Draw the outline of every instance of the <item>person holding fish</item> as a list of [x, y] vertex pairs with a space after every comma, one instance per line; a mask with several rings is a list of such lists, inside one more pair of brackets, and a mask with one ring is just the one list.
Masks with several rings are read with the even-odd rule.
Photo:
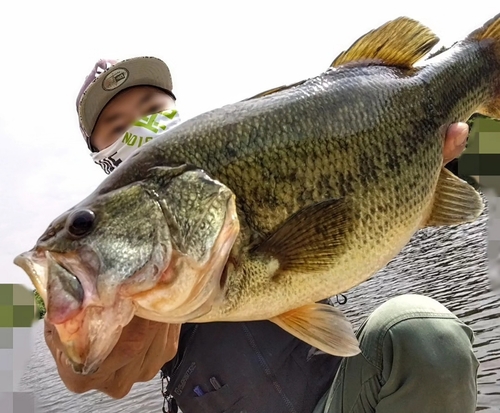
[[[135, 383], [151, 380], [160, 370], [167, 381], [164, 411], [175, 412], [180, 408], [184, 413], [258, 412], [263, 413], [330, 413], [405, 412], [474, 413], [476, 408], [478, 362], [472, 349], [473, 331], [436, 300], [420, 295], [409, 294], [391, 298], [374, 310], [354, 335], [347, 320], [333, 304], [325, 300], [288, 312], [286, 317], [262, 318], [258, 321], [240, 321], [216, 315], [211, 323], [204, 310], [191, 321], [168, 324], [156, 320], [155, 312], [130, 314], [121, 321], [124, 326], [110, 351], [100, 348], [97, 339], [93, 344], [105, 357], [95, 365], [80, 363], [84, 350], [55, 325], [73, 311], [74, 298], [58, 296], [48, 308], [45, 324], [45, 338], [55, 360], [61, 379], [72, 392], [81, 393], [94, 389], [116, 398], [124, 398]], [[111, 176], [120, 173], [146, 150], [152, 151], [158, 137], [168, 130], [182, 127], [176, 108], [171, 77], [167, 65], [159, 59], [142, 57], [120, 61], [100, 60], [86, 80], [77, 99], [80, 127], [93, 159]], [[358, 47], [343, 53], [336, 61], [349, 61], [351, 53], [371, 53], [370, 44], [386, 34], [390, 34], [373, 58], [383, 54], [393, 41], [407, 46], [408, 55], [397, 56], [400, 66], [413, 53], [412, 59], [426, 53], [435, 40], [417, 23], [411, 20], [399, 19], [371, 32], [357, 42]], [[444, 164], [460, 156], [465, 147], [468, 131], [466, 123], [451, 123], [442, 132], [443, 141], [439, 164]], [[86, 233], [94, 217], [86, 211], [78, 215], [69, 231]], [[500, 18], [471, 35], [476, 42], [486, 35], [500, 37]], [[230, 206], [232, 197], [202, 174], [203, 179], [189, 182], [216, 186]], [[60, 272], [62, 267], [54, 265], [65, 258], [53, 252], [48, 265]], [[222, 267], [229, 273], [220, 275], [221, 284], [230, 283], [231, 268]], [[70, 291], [55, 281], [48, 286], [54, 291]], [[86, 250], [89, 258], [83, 265], [90, 271], [95, 257]], [[240, 309], [224, 302], [226, 314], [233, 314]], [[286, 243], [274, 253], [279, 257], [291, 247]], [[299, 214], [294, 227], [299, 228], [307, 218]], [[280, 93], [274, 89], [253, 99]], [[103, 309], [101, 321], [105, 324], [108, 314]], [[227, 254], [222, 252], [213, 259], [227, 258]], [[318, 221], [317, 208], [309, 211]], [[383, 59], [394, 58], [395, 54], [387, 53]], [[212, 242], [224, 251], [217, 238]], [[393, 36], [396, 29], [401, 31], [402, 36]], [[420, 35], [428, 37], [419, 45]], [[290, 226], [286, 228], [292, 235], [295, 228]], [[271, 246], [280, 242], [276, 235]], [[471, 200], [476, 215], [478, 206]], [[122, 306], [123, 314], [131, 310]], [[68, 268], [76, 264], [66, 261]], [[267, 300], [269, 308], [276, 304]], [[228, 260], [227, 266], [237, 265]]]

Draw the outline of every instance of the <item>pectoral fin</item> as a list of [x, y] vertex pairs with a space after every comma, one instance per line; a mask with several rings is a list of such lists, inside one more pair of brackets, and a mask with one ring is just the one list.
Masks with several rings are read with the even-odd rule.
[[344, 240], [349, 231], [352, 221], [349, 217], [349, 203], [344, 199], [332, 199], [309, 206], [301, 210], [291, 216], [270, 236], [251, 252], [274, 257], [279, 261], [279, 270], [311, 273], [322, 272], [330, 268], [335, 258], [339, 256], [345, 244]]
[[438, 181], [433, 207], [429, 218], [424, 227], [437, 226], [451, 226], [469, 222], [476, 220], [483, 211], [484, 205], [480, 195], [474, 188], [465, 181], [459, 178], [445, 168], [443, 168]]
[[338, 308], [325, 304], [310, 304], [280, 315], [270, 320], [292, 335], [320, 350], [335, 356], [346, 357], [357, 355], [361, 352], [359, 345], [351, 324]]

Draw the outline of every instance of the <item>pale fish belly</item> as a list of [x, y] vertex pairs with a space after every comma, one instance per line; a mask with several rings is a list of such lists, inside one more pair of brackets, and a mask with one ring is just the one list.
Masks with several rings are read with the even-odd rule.
[[[323, 299], [324, 292], [328, 290], [329, 296], [345, 292], [370, 278], [388, 264], [408, 243], [416, 232], [425, 226], [433, 206], [434, 190], [430, 190], [414, 207], [403, 212], [398, 218], [394, 218], [393, 225], [390, 225], [383, 235], [374, 236], [359, 228], [354, 238], [369, 240], [363, 244], [358, 243], [358, 247], [352, 245], [348, 253], [342, 256], [333, 271], [336, 276], [325, 274], [318, 278], [318, 287], [311, 291], [310, 299], [317, 301]], [[429, 186], [436, 188], [437, 181], [436, 176], [436, 183]]]
[[[420, 229], [422, 221], [427, 219], [432, 204], [433, 194], [429, 194], [411, 211], [407, 211], [389, 227], [384, 232], [384, 236], [375, 236], [366, 233], [366, 227], [360, 225], [348, 241], [350, 245], [345, 254], [339, 257], [328, 272], [313, 274], [283, 274], [276, 281], [272, 281], [262, 276], [266, 271], [258, 271], [260, 280], [253, 279], [252, 293], [239, 297], [239, 302], [233, 307], [226, 311], [214, 308], [213, 312], [195, 321], [199, 322], [214, 321], [244, 321], [269, 319], [290, 310], [345, 292], [367, 280], [384, 267], [399, 253], [410, 240], [416, 231]], [[360, 239], [365, 239], [364, 243], [355, 242]]]

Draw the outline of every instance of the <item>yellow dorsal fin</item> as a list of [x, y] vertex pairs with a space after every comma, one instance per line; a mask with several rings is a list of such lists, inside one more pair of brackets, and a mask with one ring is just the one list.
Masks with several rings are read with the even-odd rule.
[[422, 24], [414, 20], [407, 17], [399, 17], [369, 32], [360, 38], [347, 50], [341, 53], [332, 63], [330, 67], [337, 67], [344, 64], [354, 62], [373, 61], [377, 61], [386, 65], [409, 68], [424, 56], [439, 42], [439, 38], [428, 28]]
[[487, 39], [491, 39], [497, 42], [500, 42], [500, 13], [488, 21], [480, 28], [473, 31], [467, 38], [469, 40], [474, 40], [479, 41]]
[[[357, 40], [348, 50], [341, 53], [330, 66], [335, 67], [349, 63], [366, 63], [366, 61], [373, 61], [392, 66], [405, 67], [410, 67], [424, 56], [439, 42], [439, 38], [428, 28], [422, 24], [407, 17], [400, 17], [385, 24], [369, 32]], [[308, 80], [303, 80], [295, 83], [270, 89], [242, 101], [247, 101], [271, 95], [300, 85]]]

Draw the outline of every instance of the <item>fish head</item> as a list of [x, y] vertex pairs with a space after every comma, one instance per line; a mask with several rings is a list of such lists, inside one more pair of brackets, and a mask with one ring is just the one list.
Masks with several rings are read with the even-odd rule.
[[[152, 289], [136, 293], [133, 298], [136, 305], [138, 315], [156, 321], [172, 323], [182, 323], [191, 321], [207, 313], [223, 299], [226, 287], [225, 282], [227, 260], [238, 237], [240, 228], [236, 208], [235, 195], [220, 182], [211, 179], [203, 170], [188, 170], [168, 186], [164, 184], [156, 185], [169, 229], [172, 243], [172, 251], [169, 265], [159, 283]], [[169, 172], [159, 168], [157, 172], [161, 175]]]
[[[45, 303], [47, 321], [55, 325], [66, 356], [74, 371], [81, 374], [89, 374], [95, 372], [117, 343], [122, 330], [136, 313], [135, 296], [154, 289], [158, 284], [171, 286], [196, 284], [197, 280], [184, 279], [182, 271], [172, 270], [172, 256], [183, 257], [190, 262], [209, 262], [214, 247], [219, 248], [221, 243], [230, 249], [239, 229], [235, 209], [234, 195], [225, 186], [211, 179], [202, 171], [184, 166], [175, 168], [153, 168], [144, 179], [106, 193], [95, 193], [53, 221], [31, 250], [17, 256], [13, 262], [27, 273]], [[176, 301], [177, 296], [165, 294], [164, 300]], [[175, 268], [181, 269], [178, 257]], [[187, 278], [196, 276], [188, 272]]]

